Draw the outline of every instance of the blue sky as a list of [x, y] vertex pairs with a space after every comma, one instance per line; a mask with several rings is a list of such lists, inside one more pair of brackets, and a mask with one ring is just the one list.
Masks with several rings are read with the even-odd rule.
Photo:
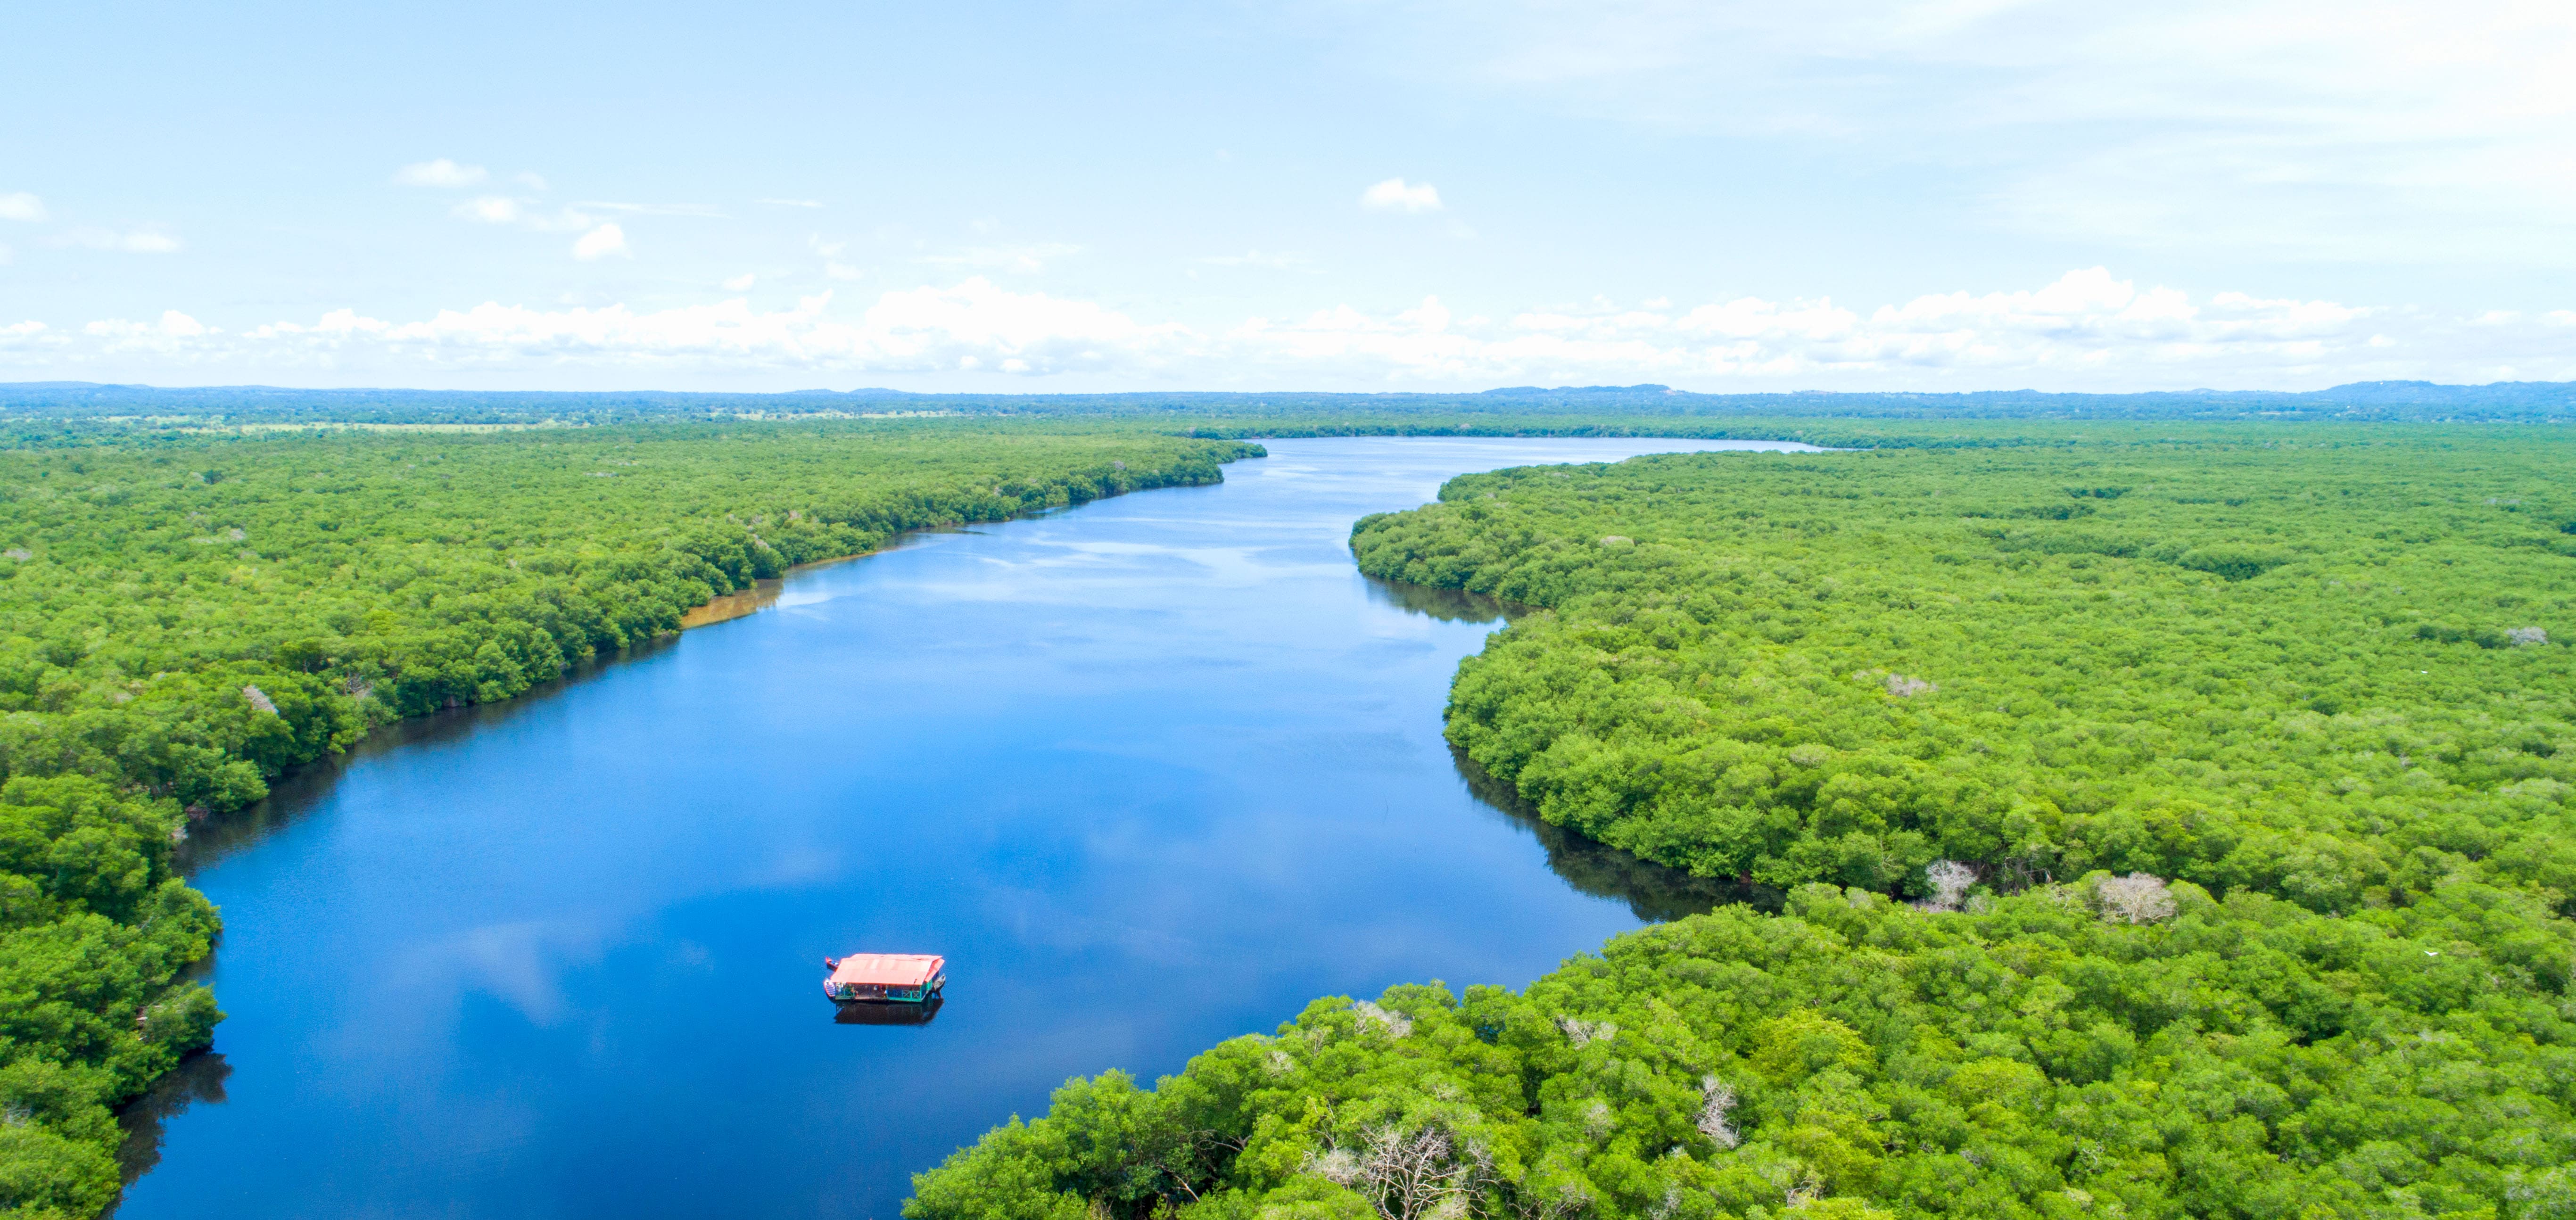
[[545, 388], [1425, 389], [1652, 380], [1701, 390], [2280, 387], [2383, 378], [2576, 379], [2576, 13], [2563, 4], [2199, 3], [2141, 6], [1972, 0], [1882, 4], [1423, 3], [686, 6], [52, 5], [13, 13], [0, 80], [0, 379]]

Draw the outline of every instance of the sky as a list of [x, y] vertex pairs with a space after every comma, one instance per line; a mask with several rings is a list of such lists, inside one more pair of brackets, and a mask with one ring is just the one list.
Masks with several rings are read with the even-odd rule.
[[981, 3], [157, 5], [109, 1], [13, 11], [0, 72], [0, 380], [522, 389], [1415, 390], [1654, 382], [1700, 391], [2281, 388], [2407, 377], [2452, 382], [2576, 379], [2576, 5], [2495, 0], [2171, 0], [2158, 6], [2016, 0], [1764, 3], [1585, 0]]

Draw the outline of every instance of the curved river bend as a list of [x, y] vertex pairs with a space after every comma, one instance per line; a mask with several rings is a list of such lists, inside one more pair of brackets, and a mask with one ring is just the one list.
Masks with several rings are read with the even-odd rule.
[[[1438, 735], [1447, 681], [1494, 623], [1464, 600], [1374, 584], [1355, 572], [1345, 541], [1357, 516], [1419, 504], [1457, 472], [1685, 449], [1803, 447], [1655, 440], [1338, 439], [1279, 442], [1213, 487], [1143, 492], [1032, 520], [926, 535], [875, 557], [798, 574], [764, 612], [704, 629], [546, 692], [389, 732], [336, 770], [299, 778], [241, 824], [195, 845], [195, 877], [228, 921], [213, 980], [229, 1017], [216, 1044], [139, 1108], [124, 1217], [893, 1217], [916, 1171], [1014, 1113], [1034, 1116], [1065, 1077], [1120, 1067], [1150, 1080], [1225, 1037], [1270, 1029], [1313, 998], [1432, 978], [1517, 986], [1677, 901], [1667, 893], [1587, 893], [1560, 877], [1531, 830], [1474, 798]], [[951, 961], [947, 1004], [926, 1027], [840, 1025], [818, 988], [823, 956], [859, 950], [943, 952]], [[1596, 862], [1563, 870], [1597, 890], [1652, 883]]]

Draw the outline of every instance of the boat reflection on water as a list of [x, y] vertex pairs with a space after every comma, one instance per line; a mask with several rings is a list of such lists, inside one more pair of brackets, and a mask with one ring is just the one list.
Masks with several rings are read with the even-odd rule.
[[930, 1024], [945, 1003], [941, 998], [935, 996], [920, 1003], [853, 1002], [836, 1005], [835, 1023], [844, 1025], [919, 1026]]

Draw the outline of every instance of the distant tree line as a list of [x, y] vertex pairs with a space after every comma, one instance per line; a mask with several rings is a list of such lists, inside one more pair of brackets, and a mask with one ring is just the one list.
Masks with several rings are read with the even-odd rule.
[[1175, 392], [1076, 394], [917, 393], [884, 389], [772, 393], [445, 391], [386, 389], [299, 389], [259, 386], [176, 388], [72, 382], [0, 383], [0, 424], [50, 421], [95, 426], [147, 425], [174, 417], [239, 424], [382, 424], [605, 423], [661, 420], [927, 414], [1169, 422], [1296, 429], [1319, 427], [1387, 428], [1444, 420], [1505, 429], [1604, 421], [1806, 421], [1845, 419], [2319, 420], [2557, 422], [2576, 418], [2576, 382], [2529, 382], [2459, 385], [2408, 381], [2357, 383], [2303, 392], [2202, 390], [2109, 394], [2036, 391], [1695, 393], [1661, 385], [1510, 387], [1472, 393]]

